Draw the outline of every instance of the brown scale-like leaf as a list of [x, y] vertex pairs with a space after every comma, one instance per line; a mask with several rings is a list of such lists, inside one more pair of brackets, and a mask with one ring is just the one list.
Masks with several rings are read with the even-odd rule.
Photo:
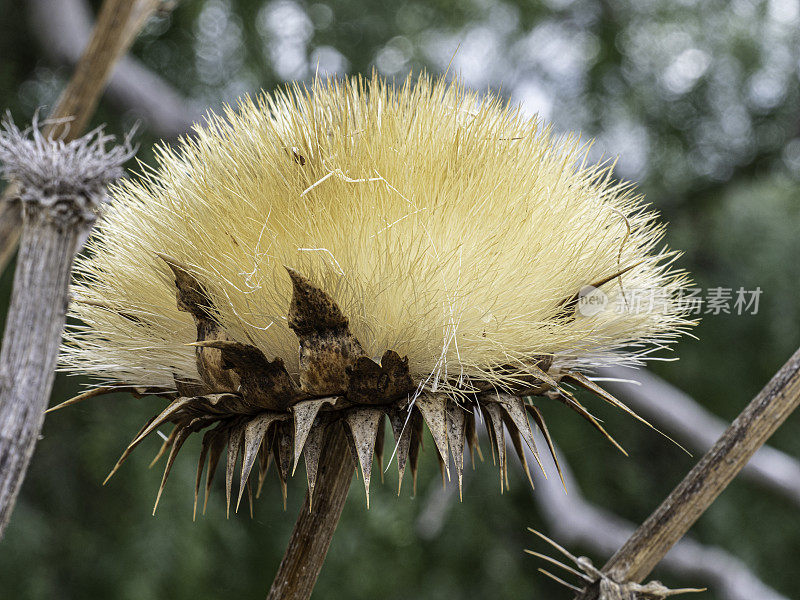
[[157, 494], [152, 514], [155, 515], [161, 496], [175, 459], [183, 444], [189, 436], [191, 432], [188, 427], [181, 428], [172, 445], [165, 467]]
[[497, 466], [496, 441], [494, 429], [491, 423], [491, 418], [484, 404], [484, 406], [479, 405], [479, 407], [489, 440], [489, 444], [492, 457], [492, 464]]
[[319, 463], [324, 446], [327, 424], [317, 424], [312, 427], [307, 436], [305, 444], [304, 456], [307, 475], [307, 481], [309, 501], [309, 511], [311, 511], [313, 500], [313, 495], [317, 477]]
[[252, 407], [245, 403], [240, 394], [225, 392], [226, 393], [212, 394], [190, 398], [188, 402], [182, 410], [186, 413], [196, 415], [204, 415], [211, 414], [222, 418], [234, 415], [249, 415], [254, 414]]
[[463, 458], [464, 450], [467, 412], [465, 408], [460, 406], [455, 401], [449, 401], [446, 406], [447, 435], [449, 447], [453, 457], [453, 462], [456, 469], [460, 500], [463, 500], [462, 492], [463, 472]]
[[420, 410], [421, 414], [431, 433], [439, 455], [443, 462], [449, 480], [450, 476], [448, 463], [449, 457], [447, 435], [447, 426], [445, 412], [445, 407], [449, 397], [445, 394], [437, 393], [422, 392], [417, 398], [415, 402], [416, 407]]
[[168, 449], [172, 446], [180, 430], [180, 426], [175, 426], [170, 434], [163, 442], [158, 452], [151, 462], [148, 466], [148, 468], [152, 468], [166, 453]]
[[384, 414], [381, 413], [377, 430], [377, 434], [375, 444], [375, 457], [376, 457], [379, 469], [381, 484], [384, 484], [384, 468], [383, 466], [385, 429], [384, 418]]
[[483, 403], [484, 412], [487, 422], [487, 429], [491, 426], [491, 437], [497, 452], [500, 473], [501, 485], [501, 493], [504, 493], [504, 484], [507, 480], [506, 467], [506, 457], [505, 434], [503, 424], [503, 413], [499, 403], [488, 401]]
[[500, 393], [496, 395], [498, 402], [506, 413], [507, 419], [506, 418], [507, 427], [510, 431], [514, 428], [519, 431], [522, 438], [531, 451], [542, 471], [546, 475], [534, 440], [533, 433], [526, 415], [524, 403], [521, 398], [507, 394]]
[[254, 509], [252, 489], [251, 484], [249, 478], [246, 483], [246, 487], [248, 496], [249, 514], [251, 521], [254, 517]]
[[287, 482], [292, 460], [293, 438], [293, 427], [291, 423], [286, 420], [277, 424], [273, 445], [273, 453], [280, 481], [283, 500], [283, 506], [285, 511], [287, 500]]
[[267, 434], [265, 436], [259, 451], [259, 461], [258, 482], [256, 494], [256, 498], [260, 497], [265, 479], [272, 459], [271, 448], [272, 440]]
[[196, 474], [193, 509], [193, 522], [196, 518], [197, 506], [198, 502], [199, 492], [201, 484], [202, 474], [213, 438], [219, 433], [218, 428], [214, 428], [204, 433], [202, 440], [201, 447]]
[[175, 422], [192, 402], [193, 398], [186, 398], [180, 397], [169, 405], [158, 415], [154, 419], [150, 421], [149, 425], [141, 430], [131, 443], [131, 446], [137, 445], [147, 437], [160, 426], [168, 422]]
[[220, 350], [223, 367], [233, 369], [239, 377], [240, 383], [239, 391], [242, 395], [245, 403], [259, 409], [279, 411], [288, 409], [291, 404], [305, 397], [286, 370], [283, 360], [279, 358], [269, 362], [261, 351], [254, 346], [232, 341], [220, 340], [197, 341], [189, 345], [202, 348], [214, 348]]
[[152, 419], [144, 426], [125, 450], [102, 484], [105, 485], [121, 466], [134, 450], [143, 440], [160, 426], [176, 418], [180, 413], [188, 404], [191, 399], [187, 398], [180, 398], [168, 406], [164, 411]]
[[348, 380], [347, 371], [364, 352], [360, 344], [350, 331], [348, 320], [330, 296], [312, 284], [309, 280], [292, 269], [287, 267], [293, 286], [293, 294], [289, 311], [288, 325], [295, 333], [300, 343], [300, 385], [302, 390], [314, 396], [343, 394], [347, 390]]
[[532, 490], [535, 488], [527, 461], [520, 432], [510, 420], [506, 420], [506, 426], [514, 448], [520, 460], [530, 485]]
[[620, 450], [626, 457], [628, 454], [624, 449], [604, 428], [596, 417], [586, 410], [586, 408], [569, 392], [563, 389], [559, 389], [554, 392], [554, 397], [577, 413], [590, 423], [591, 425], [605, 436], [607, 440]]
[[[157, 254], [171, 269], [175, 278], [177, 309], [191, 314], [195, 320], [197, 331], [196, 342], [215, 340], [231, 340], [227, 334], [213, 317], [213, 303], [204, 285], [192, 274], [189, 266], [163, 254]], [[195, 351], [197, 369], [203, 383], [210, 389], [216, 392], [235, 392], [239, 385], [239, 377], [234, 371], [225, 368], [221, 350], [211, 347], [197, 347]]]
[[[403, 477], [411, 443], [412, 431], [414, 426], [411, 422], [415, 415], [419, 415], [418, 411], [413, 410], [411, 417], [408, 417], [408, 411], [403, 409], [398, 409], [390, 412], [389, 417], [396, 445], [396, 453], [398, 468], [398, 497], [401, 490]], [[406, 423], [408, 418], [408, 425]]]
[[292, 407], [294, 422], [294, 465], [292, 471], [292, 476], [296, 469], [307, 438], [321, 407], [325, 404], [329, 404], [333, 406], [339, 398], [337, 397], [326, 398], [307, 400], [299, 402]]
[[232, 492], [232, 485], [237, 461], [242, 449], [244, 434], [245, 424], [241, 422], [233, 425], [228, 431], [228, 445], [226, 465], [226, 478], [225, 482], [226, 492], [226, 516], [229, 516]]
[[166, 263], [173, 273], [176, 287], [176, 299], [178, 309], [189, 313], [198, 318], [208, 318], [207, 310], [213, 305], [206, 289], [191, 272], [190, 266], [166, 254], [156, 253], [158, 257]]
[[275, 446], [274, 441], [277, 434], [278, 436], [278, 427], [270, 427], [265, 434], [261, 449], [262, 453], [259, 468], [259, 494], [269, 468], [274, 461], [274, 456], [273, 449]]
[[369, 509], [369, 492], [371, 476], [371, 471], [378, 428], [382, 421], [383, 414], [380, 409], [366, 408], [360, 408], [347, 412], [345, 419], [350, 431], [351, 438], [362, 473], [365, 488], [367, 509]]
[[470, 454], [471, 464], [474, 471], [475, 468], [475, 454], [477, 453], [479, 460], [483, 463], [483, 456], [480, 447], [476, 427], [474, 409], [467, 411], [466, 416], [465, 429], [465, 435]]
[[186, 440], [191, 434], [196, 432], [209, 425], [210, 421], [208, 417], [197, 417], [185, 426], [181, 427], [172, 444], [160, 485], [158, 490], [156, 499], [153, 510], [153, 515], [155, 515], [159, 502], [172, 467], [179, 452]]
[[351, 431], [349, 427], [345, 427], [344, 430], [345, 437], [347, 438], [347, 446], [351, 455], [352, 460], [355, 467], [355, 478], [358, 479], [360, 478], [359, 471], [359, 459], [356, 447], [356, 444], [353, 438]]
[[559, 474], [562, 484], [565, 488], [564, 477], [555, 450], [550, 434], [542, 414], [538, 407], [526, 403], [525, 408], [533, 419], [539, 429], [543, 434], [552, 458]]
[[125, 386], [99, 386], [75, 396], [57, 405], [46, 410], [45, 413], [50, 413], [98, 396], [117, 393], [131, 393], [134, 397], [138, 398], [149, 395], [153, 395], [173, 400], [178, 396], [168, 388], [161, 387]]
[[[197, 346], [195, 350], [197, 370], [202, 380], [207, 387], [217, 392], [234, 392], [239, 389], [240, 381], [237, 373], [233, 370], [225, 368], [225, 364], [223, 360], [221, 351], [213, 347], [207, 347]], [[229, 341], [230, 339], [226, 332], [214, 321], [209, 320], [197, 323], [197, 342], [220, 341]]]
[[558, 383], [556, 379], [536, 363], [525, 363], [523, 366], [530, 376], [530, 384], [531, 393], [540, 393], [547, 389], [558, 389]]
[[209, 457], [204, 496], [203, 514], [205, 514], [212, 484], [220, 460], [223, 452], [228, 442], [229, 433], [227, 427], [217, 426], [212, 432], [213, 434], [209, 441]]
[[201, 396], [212, 393], [213, 391], [201, 381], [192, 378], [184, 377], [177, 377], [179, 376], [173, 372], [173, 377], [178, 395], [185, 397], [192, 397]]
[[412, 415], [409, 425], [411, 425], [411, 436], [408, 461], [410, 465], [412, 474], [412, 494], [416, 497], [417, 485], [417, 474], [420, 452], [423, 446], [423, 420], [420, 414], [419, 418], [414, 417], [419, 414], [416, 410]]
[[444, 462], [441, 457], [437, 452], [437, 458], [439, 466], [440, 474], [442, 482], [443, 491], [446, 487], [447, 481], [449, 477], [449, 468], [446, 470]]
[[408, 357], [402, 358], [395, 352], [391, 350], [387, 350], [381, 359], [380, 365], [365, 356], [358, 357], [353, 365], [348, 371], [347, 399], [359, 404], [375, 404], [384, 405], [404, 396], [415, 389], [408, 367]]
[[250, 473], [255, 463], [258, 453], [267, 431], [274, 422], [285, 419], [286, 415], [281, 413], [271, 412], [265, 412], [249, 420], [244, 427], [243, 452], [242, 468], [236, 507], [236, 513], [238, 511], [244, 489], [248, 485]]
[[621, 401], [581, 373], [577, 372], [567, 372], [563, 374], [562, 378], [572, 382], [599, 397], [606, 402], [623, 411], [653, 429], [657, 429], [656, 428]]

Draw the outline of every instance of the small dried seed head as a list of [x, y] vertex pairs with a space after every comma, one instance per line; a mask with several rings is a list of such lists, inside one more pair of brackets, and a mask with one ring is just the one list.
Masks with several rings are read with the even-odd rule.
[[30, 128], [20, 131], [8, 113], [0, 124], [0, 163], [3, 177], [19, 185], [17, 197], [26, 204], [32, 203], [55, 212], [71, 212], [89, 222], [93, 222], [98, 208], [105, 201], [107, 185], [123, 175], [122, 165], [134, 155], [129, 139], [124, 140], [124, 144], [108, 147], [115, 137], [106, 134], [99, 128], [77, 139], [66, 142], [43, 133], [36, 118]]

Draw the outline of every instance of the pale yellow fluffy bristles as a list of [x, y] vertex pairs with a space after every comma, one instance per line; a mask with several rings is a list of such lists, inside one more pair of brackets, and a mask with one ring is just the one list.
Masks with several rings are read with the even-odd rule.
[[[190, 266], [209, 291], [222, 325], [234, 339], [258, 346], [269, 358], [281, 356], [290, 372], [297, 372], [298, 345], [285, 320], [292, 291], [284, 264], [304, 274], [336, 300], [368, 355], [377, 359], [388, 348], [408, 357], [412, 375], [427, 386], [456, 390], [478, 377], [506, 388], [524, 373], [533, 356], [553, 354], [557, 363], [576, 368], [623, 362], [636, 363], [653, 349], [666, 345], [690, 325], [676, 297], [687, 284], [686, 276], [670, 266], [675, 255], [659, 245], [664, 230], [627, 183], [614, 182], [609, 165], [585, 166], [586, 144], [571, 136], [557, 139], [538, 119], [530, 120], [494, 96], [481, 97], [459, 86], [422, 77], [397, 89], [379, 79], [317, 82], [310, 90], [298, 87], [243, 100], [174, 147], [157, 148], [158, 166], [115, 186], [111, 205], [77, 266], [73, 295], [72, 315], [84, 323], [68, 332], [61, 363], [69, 370], [127, 384], [170, 386], [175, 375], [197, 378], [192, 347], [196, 332], [191, 316], [177, 310], [173, 275], [156, 253], [164, 253]], [[559, 303], [586, 285], [636, 263], [637, 267], [601, 287], [612, 302], [637, 290], [657, 291], [657, 310], [603, 311], [592, 317], [565, 318]]]

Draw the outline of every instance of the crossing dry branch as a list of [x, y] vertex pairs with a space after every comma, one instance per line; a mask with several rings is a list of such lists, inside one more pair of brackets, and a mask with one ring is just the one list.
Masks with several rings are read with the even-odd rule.
[[[745, 465], [750, 458], [795, 409], [800, 403], [800, 350], [798, 350], [750, 403], [706, 454], [684, 479], [606, 564], [602, 571], [611, 579], [618, 582], [641, 582], [713, 502]], [[595, 600], [598, 596], [597, 583], [576, 594], [575, 600]]]

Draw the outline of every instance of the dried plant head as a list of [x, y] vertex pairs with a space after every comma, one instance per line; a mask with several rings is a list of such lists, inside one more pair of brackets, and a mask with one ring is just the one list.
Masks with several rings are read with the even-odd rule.
[[69, 205], [86, 222], [94, 222], [96, 210], [105, 202], [107, 185], [123, 175], [122, 165], [134, 155], [135, 151], [131, 144], [133, 129], [120, 145], [113, 144], [115, 137], [107, 134], [101, 126], [79, 138], [67, 141], [52, 134], [46, 129], [55, 124], [69, 125], [69, 120], [47, 120], [42, 129], [36, 114], [30, 128], [20, 129], [13, 121], [10, 113], [6, 113], [0, 124], [0, 176], [18, 185], [17, 196], [25, 205], [30, 203], [56, 211], [64, 204]]
[[[664, 228], [628, 183], [614, 180], [610, 164], [586, 165], [588, 145], [571, 136], [557, 138], [538, 118], [530, 119], [494, 95], [479, 96], [460, 85], [422, 76], [397, 87], [379, 79], [326, 80], [241, 100], [173, 147], [157, 147], [157, 166], [114, 186], [113, 199], [76, 269], [71, 314], [82, 323], [68, 331], [62, 355], [63, 368], [105, 382], [73, 401], [119, 389], [164, 396], [171, 403], [139, 433], [121, 459], [152, 432], [168, 422], [175, 426], [158, 455], [169, 453], [164, 479], [187, 435], [205, 429], [197, 481], [208, 458], [207, 488], [226, 445], [228, 503], [240, 456], [239, 500], [258, 458], [259, 487], [272, 460], [283, 486], [303, 452], [311, 491], [327, 428], [344, 424], [368, 492], [373, 454], [382, 465], [385, 416], [390, 420], [401, 479], [408, 461], [415, 477], [424, 421], [432, 433], [443, 474], [450, 476], [450, 457], [460, 487], [465, 440], [471, 450], [477, 445], [476, 418], [485, 422], [504, 482], [506, 475], [505, 435], [509, 436], [527, 471], [523, 443], [536, 453], [529, 416], [551, 442], [537, 404], [542, 397], [561, 401], [606, 433], [571, 391], [576, 385], [619, 407], [628, 409], [586, 376], [595, 366], [640, 363], [653, 349], [663, 349], [692, 324], [679, 298], [689, 279], [672, 265], [676, 255], [661, 244]], [[647, 291], [650, 306], [633, 306], [640, 291]], [[585, 299], [603, 300], [599, 309]]]

